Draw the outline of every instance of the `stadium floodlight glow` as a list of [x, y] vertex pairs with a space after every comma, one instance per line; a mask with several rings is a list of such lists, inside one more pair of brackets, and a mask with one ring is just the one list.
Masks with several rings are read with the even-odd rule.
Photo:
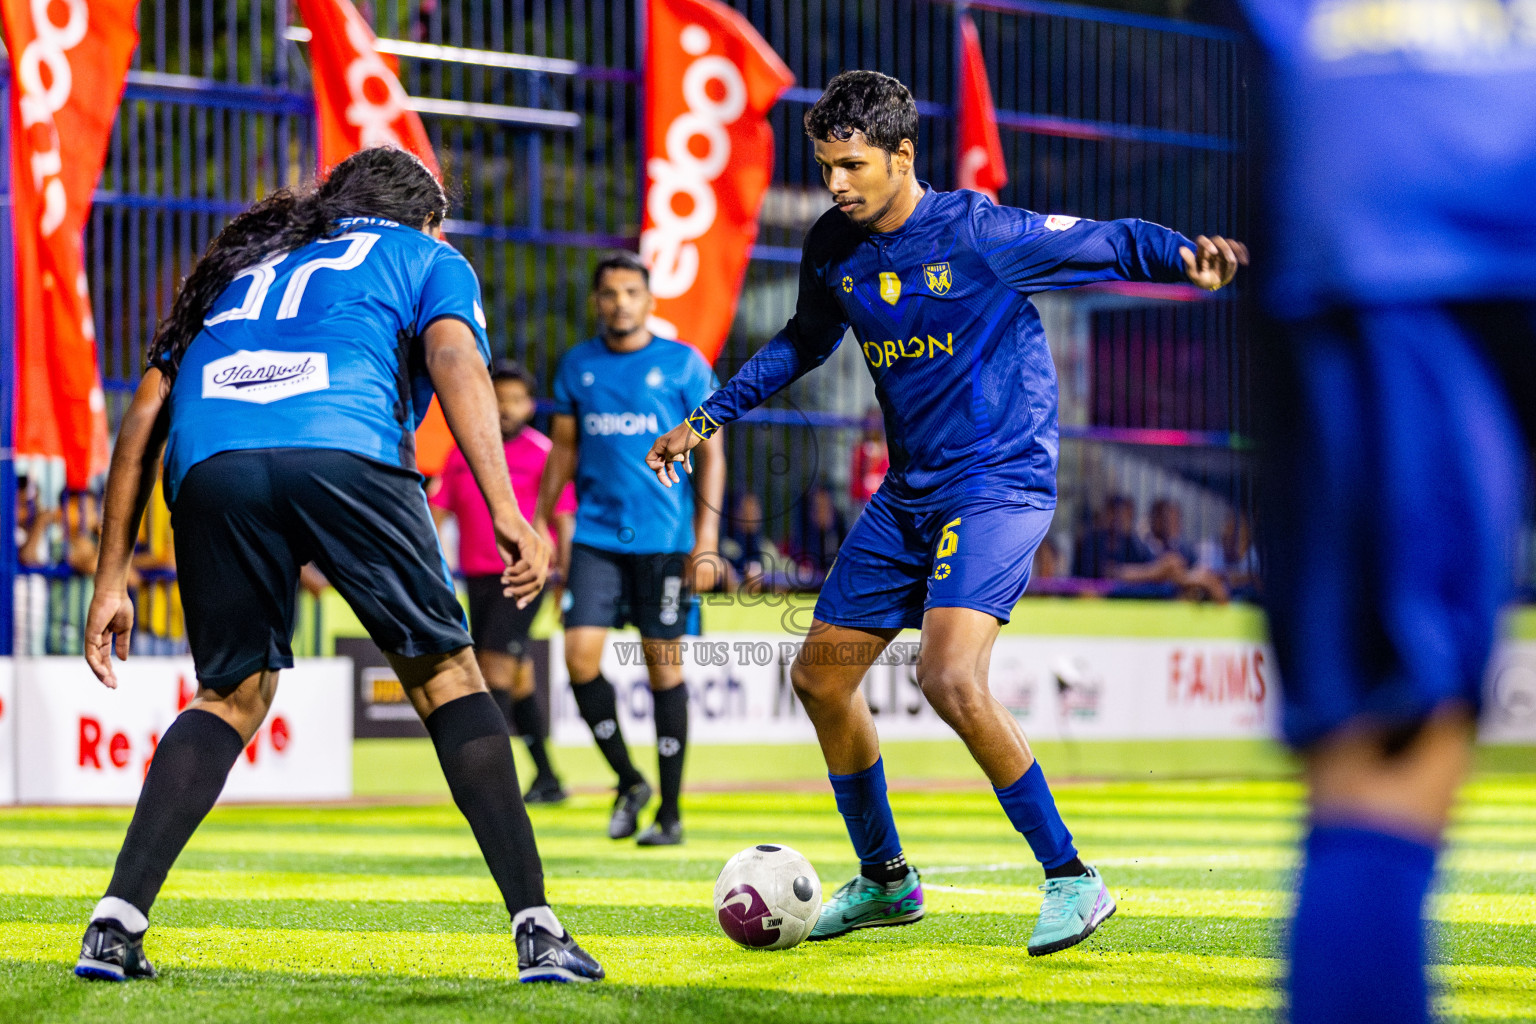
[[[376, 38], [375, 49], [381, 53], [427, 60], [571, 76], [579, 74], [580, 66], [576, 61], [525, 54], [502, 52], [382, 38]], [[313, 35], [308, 28], [294, 26], [286, 29], [284, 35], [291, 42], [308, 43]]]

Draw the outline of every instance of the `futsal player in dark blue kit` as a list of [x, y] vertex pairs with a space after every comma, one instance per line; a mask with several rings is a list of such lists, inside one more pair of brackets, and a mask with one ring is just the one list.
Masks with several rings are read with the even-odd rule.
[[1296, 1024], [1411, 1024], [1429, 1019], [1422, 912], [1447, 818], [1465, 769], [1500, 606], [1512, 597], [1512, 570], [1536, 414], [1536, 7], [1529, 3], [1243, 0], [1264, 61], [1262, 150], [1267, 154], [1262, 293], [1267, 319], [1256, 393], [1263, 404], [1261, 504], [1266, 600], [1283, 690], [1285, 735], [1305, 758], [1311, 815], [1290, 938], [1289, 1017]]
[[793, 684], [817, 730], [837, 802], [860, 860], [862, 872], [828, 899], [810, 937], [825, 940], [858, 928], [910, 923], [925, 913], [919, 874], [906, 863], [890, 811], [874, 722], [858, 686], [875, 658], [903, 627], [923, 630], [917, 676], [926, 698], [963, 739], [991, 782], [1004, 809], [1046, 871], [1042, 912], [1027, 947], [1033, 956], [1056, 952], [1084, 940], [1116, 907], [1099, 874], [1081, 861], [1017, 721], [990, 693], [986, 679], [992, 645], [1025, 589], [1034, 552], [1048, 530], [1056, 502], [1057, 402], [1053, 364], [1031, 293], [1105, 280], [1192, 282], [1211, 291], [1229, 282], [1246, 256], [1241, 246], [1219, 238], [1195, 240], [1135, 219], [1100, 223], [997, 206], [976, 192], [938, 192], [914, 177], [917, 112], [909, 90], [887, 75], [857, 70], [837, 75], [804, 120], [835, 207], [820, 218], [804, 242], [797, 312], [788, 325], [687, 419], [654, 443], [647, 464], [667, 483], [691, 448], [827, 359], [852, 327], [884, 413], [892, 469], [840, 549], [817, 602], [813, 624], [792, 671]]
[[482, 680], [415, 467], [414, 434], [434, 393], [491, 509], [508, 594], [529, 603], [545, 582], [549, 544], [519, 515], [503, 453], [477, 278], [461, 254], [432, 236], [448, 210], [443, 190], [421, 161], [398, 149], [365, 150], [343, 162], [313, 192], [280, 191], [229, 222], [186, 281], [154, 339], [147, 368], [120, 430], [107, 485], [100, 555], [86, 631], [86, 659], [105, 686], [116, 687], [110, 654], [126, 659], [135, 612], [125, 584], [133, 545], [163, 450], [185, 620], [200, 690], [159, 741], [105, 896], [92, 913], [75, 973], [81, 977], [119, 981], [156, 975], [142, 948], [151, 907], [176, 857], [219, 796], [231, 768], [270, 710], [280, 669], [289, 668], [299, 568], [312, 559], [350, 604], [390, 661], [427, 728], [455, 801], [468, 820], [512, 918], [521, 980], [593, 981], [604, 972], [572, 939], [546, 904], [540, 858], [518, 787], [506, 723]]

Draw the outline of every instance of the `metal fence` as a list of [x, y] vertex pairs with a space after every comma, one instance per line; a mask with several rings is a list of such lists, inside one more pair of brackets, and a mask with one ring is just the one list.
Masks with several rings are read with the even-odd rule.
[[[1043, 211], [1099, 218], [1141, 216], [1193, 233], [1242, 234], [1245, 122], [1239, 40], [1222, 30], [1136, 15], [1027, 0], [732, 0], [786, 61], [798, 80], [773, 113], [778, 165], [734, 329], [717, 367], [722, 380], [782, 324], [793, 308], [800, 239], [826, 204], [800, 119], [833, 74], [850, 67], [874, 67], [901, 77], [920, 99], [920, 175], [941, 189], [953, 187], [952, 129], [959, 15], [966, 10], [977, 22], [997, 102], [1011, 180], [1001, 201]], [[640, 0], [386, 0], [358, 6], [373, 23], [426, 124], [458, 202], [446, 231], [480, 273], [494, 348], [526, 362], [546, 388], [560, 354], [591, 332], [587, 275], [601, 249], [635, 246], [641, 211], [642, 50]], [[139, 10], [141, 36], [87, 233], [87, 259], [109, 406], [115, 421], [138, 379], [148, 342], [179, 281], [228, 216], [273, 189], [308, 179], [315, 166], [314, 125], [304, 42], [289, 0], [145, 0]], [[1063, 375], [1063, 503], [1058, 542], [1066, 546], [1106, 493], [1124, 490], [1189, 497], [1192, 531], [1213, 536], [1223, 515], [1247, 505], [1247, 476], [1238, 440], [1247, 430], [1245, 338], [1232, 301], [1193, 303], [1106, 290], [1073, 300], [1047, 314]], [[844, 500], [849, 452], [873, 389], [851, 345], [729, 435], [730, 489], [761, 496], [773, 531], [788, 535], [810, 489], [823, 482]]]

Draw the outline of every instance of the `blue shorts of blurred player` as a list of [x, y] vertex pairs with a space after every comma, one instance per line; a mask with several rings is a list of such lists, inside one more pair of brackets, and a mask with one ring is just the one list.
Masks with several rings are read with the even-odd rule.
[[1304, 749], [1348, 722], [1412, 732], [1435, 708], [1457, 700], [1476, 712], [1501, 606], [1512, 597], [1514, 543], [1520, 526], [1528, 460], [1527, 435], [1536, 419], [1536, 304], [1482, 303], [1356, 309], [1286, 328], [1272, 346], [1275, 421], [1265, 442], [1268, 464], [1263, 489], [1266, 601], [1284, 689], [1284, 732], [1290, 744]]

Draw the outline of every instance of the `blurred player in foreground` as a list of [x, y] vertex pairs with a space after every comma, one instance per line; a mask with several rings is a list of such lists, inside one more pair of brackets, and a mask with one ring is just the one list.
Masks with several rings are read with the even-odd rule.
[[698, 500], [690, 488], [662, 489], [642, 462], [659, 425], [676, 421], [711, 393], [717, 383], [709, 364], [689, 345], [653, 335], [647, 325], [654, 306], [647, 268], [631, 253], [616, 253], [600, 261], [594, 271], [592, 295], [600, 334], [575, 346], [562, 357], [554, 381], [556, 411], [551, 424], [554, 445], [544, 479], [536, 524], [546, 522], [562, 489], [575, 477], [578, 507], [567, 581], [569, 605], [564, 617], [565, 657], [576, 702], [599, 748], [617, 775], [617, 792], [608, 833], [613, 840], [632, 836], [652, 790], [632, 762], [618, 721], [616, 691], [599, 667], [608, 630], [632, 623], [639, 631], [652, 694], [661, 798], [654, 821], [636, 840], [642, 846], [682, 843], [680, 797], [688, 724], [688, 693], [683, 681], [680, 639], [688, 629], [691, 567], [702, 588], [710, 588], [719, 566], [718, 535], [725, 474], [723, 442], [718, 438], [701, 450]]
[[[524, 797], [526, 803], [559, 803], [567, 798], [548, 756], [546, 728], [538, 707], [532, 658], [527, 653], [529, 630], [544, 600], [545, 589], [525, 604], [505, 594], [501, 578], [503, 570], [491, 513], [463, 451], [455, 447], [444, 466], [440, 486], [430, 499], [434, 509], [457, 520], [459, 543], [459, 566], [466, 579], [471, 634], [475, 644], [475, 656], [493, 699], [527, 746], [537, 772]], [[536, 379], [515, 360], [499, 360], [491, 369], [506, 463], [520, 511], [531, 516], [536, 507], [540, 483], [552, 442], [529, 424], [535, 412]], [[574, 491], [568, 486], [559, 496], [553, 515], [556, 542], [564, 563], [569, 547], [575, 503]]]
[[1465, 771], [1500, 606], [1509, 598], [1536, 403], [1536, 7], [1528, 3], [1244, 0], [1267, 63], [1263, 146], [1268, 155], [1263, 297], [1270, 317], [1256, 394], [1267, 400], [1262, 489], [1265, 595], [1282, 680], [1285, 736], [1304, 755], [1312, 812], [1290, 941], [1289, 1014], [1295, 1024], [1411, 1024], [1429, 1019], [1422, 910], [1450, 809]]
[[1189, 282], [1213, 291], [1229, 282], [1246, 256], [1241, 246], [1218, 238], [1194, 240], [1135, 219], [1100, 223], [997, 206], [974, 191], [937, 192], [914, 176], [918, 115], [910, 92], [897, 80], [866, 70], [836, 76], [804, 120], [835, 207], [821, 217], [804, 242], [797, 312], [785, 329], [683, 423], [655, 442], [646, 463], [666, 481], [691, 448], [827, 359], [851, 325], [873, 378], [885, 419], [892, 468], [840, 549], [819, 597], [809, 634], [792, 669], [793, 684], [817, 730], [839, 807], [863, 868], [826, 902], [810, 938], [826, 940], [857, 928], [909, 923], [925, 913], [918, 872], [907, 865], [890, 812], [876, 729], [859, 684], [876, 657], [903, 627], [922, 629], [918, 680], [928, 701], [963, 739], [991, 782], [1004, 810], [1046, 871], [1042, 912], [1027, 947], [1032, 955], [1050, 954], [1084, 940], [1116, 907], [1098, 872], [1081, 861], [1017, 721], [989, 692], [987, 677], [992, 645], [1026, 587], [1035, 550], [1047, 533], [1056, 501], [1057, 415], [1054, 368], [1031, 293], [1105, 280]]
[[541, 864], [518, 787], [505, 720], [484, 687], [414, 466], [414, 433], [436, 389], [444, 415], [489, 504], [507, 590], [526, 605], [545, 583], [549, 546], [518, 512], [501, 444], [477, 279], [464, 257], [434, 237], [448, 208], [442, 188], [419, 160], [401, 150], [378, 147], [344, 160], [313, 192], [279, 191], [228, 223], [185, 283], [153, 342], [146, 371], [120, 429], [107, 485], [101, 550], [86, 630], [86, 660], [107, 687], [116, 687], [110, 654], [127, 657], [135, 612], [125, 584], [132, 547], [163, 449], [185, 619], [200, 690], [157, 745], [106, 895], [91, 914], [76, 975], [115, 981], [155, 976], [142, 947], [149, 911], [175, 859], [221, 793], [227, 775], [273, 705], [279, 669], [292, 667], [291, 641], [300, 566], [312, 559], [347, 600], [388, 659], [430, 734], [456, 804], [468, 820], [512, 918], [521, 980], [597, 980], [603, 971], [567, 934], [546, 903]]

